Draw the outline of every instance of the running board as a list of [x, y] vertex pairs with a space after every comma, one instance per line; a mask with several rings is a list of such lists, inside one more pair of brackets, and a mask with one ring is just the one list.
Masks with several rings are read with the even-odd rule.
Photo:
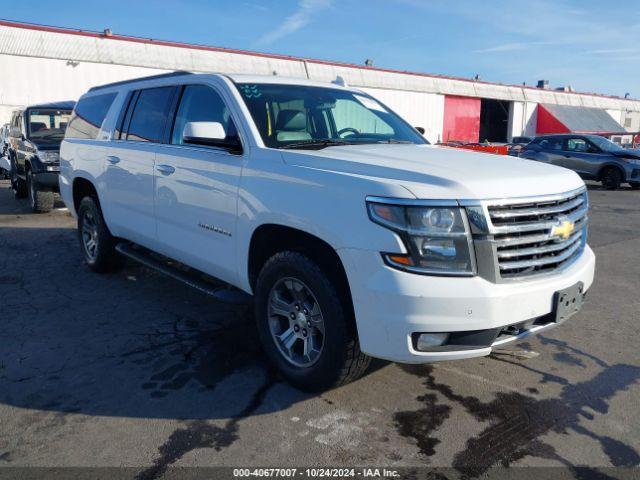
[[137, 248], [131, 244], [125, 242], [121, 242], [116, 245], [115, 249], [121, 254], [151, 269], [155, 270], [187, 285], [219, 301], [230, 304], [239, 305], [246, 305], [250, 303], [252, 299], [251, 295], [224, 283], [220, 282], [221, 286], [217, 286], [200, 278], [203, 274], [192, 269], [184, 271], [168, 264], [157, 258], [157, 254], [154, 254], [142, 248]]

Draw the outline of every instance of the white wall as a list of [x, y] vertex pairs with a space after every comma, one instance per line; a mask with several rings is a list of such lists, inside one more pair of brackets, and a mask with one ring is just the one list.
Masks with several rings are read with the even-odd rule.
[[168, 70], [155, 69], [118, 65], [82, 62], [75, 64], [63, 60], [5, 55], [0, 55], [0, 68], [3, 73], [0, 82], [0, 125], [9, 122], [12, 109], [31, 104], [68, 100], [75, 100], [93, 86], [133, 78], [167, 72]]
[[150, 42], [118, 36], [106, 37], [95, 34], [64, 31], [44, 31], [15, 24], [0, 25], [0, 54], [7, 54], [23, 57], [45, 58], [116, 65], [130, 65], [152, 69], [178, 69], [201, 72], [249, 73], [270, 75], [277, 71], [278, 75], [333, 81], [339, 75], [352, 86], [441, 94], [457, 95], [536, 103], [549, 103], [611, 109], [640, 111], [640, 101], [585, 94], [538, 89], [513, 85], [492, 84], [442, 76], [385, 70], [278, 55], [256, 54], [225, 49], [173, 44], [169, 42]]
[[537, 103], [533, 102], [512, 102], [510, 111], [508, 131], [508, 140], [510, 141], [515, 136], [536, 136], [537, 118]]
[[624, 112], [620, 110], [606, 109], [607, 113], [618, 123], [621, 125], [624, 125], [623, 113]]
[[444, 109], [444, 95], [407, 91], [373, 88], [360, 88], [391, 108], [413, 126], [425, 128], [425, 136], [431, 143], [435, 143], [441, 140], [443, 127]]

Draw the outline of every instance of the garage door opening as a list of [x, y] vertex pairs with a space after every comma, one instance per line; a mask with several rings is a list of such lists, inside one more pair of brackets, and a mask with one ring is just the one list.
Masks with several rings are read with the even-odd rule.
[[490, 99], [481, 99], [480, 127], [480, 141], [499, 142], [507, 142], [508, 132], [509, 116], [510, 102]]

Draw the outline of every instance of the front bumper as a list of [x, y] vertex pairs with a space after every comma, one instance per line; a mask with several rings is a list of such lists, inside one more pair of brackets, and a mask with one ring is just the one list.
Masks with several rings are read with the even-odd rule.
[[[551, 328], [557, 324], [548, 322], [543, 318], [552, 313], [554, 294], [581, 281], [586, 292], [594, 280], [595, 256], [587, 244], [577, 259], [565, 269], [557, 273], [530, 279], [503, 283], [494, 283], [479, 277], [436, 277], [402, 272], [384, 265], [379, 252], [357, 249], [342, 249], [338, 251], [346, 270], [352, 294], [361, 350], [372, 356], [405, 363], [419, 363], [476, 357], [490, 354], [492, 347]], [[502, 336], [483, 348], [424, 352], [414, 349], [411, 334], [430, 332], [457, 332], [495, 329], [536, 320], [516, 335]]]
[[60, 190], [59, 189], [59, 173], [54, 171], [55, 172], [46, 172], [34, 173], [33, 177], [36, 184], [40, 189], [56, 191]]

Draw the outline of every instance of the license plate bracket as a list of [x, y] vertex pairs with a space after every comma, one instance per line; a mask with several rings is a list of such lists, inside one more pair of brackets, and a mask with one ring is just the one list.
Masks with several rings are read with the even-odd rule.
[[583, 282], [578, 282], [572, 286], [562, 290], [557, 291], [554, 296], [554, 301], [553, 318], [556, 323], [562, 323], [575, 314], [582, 308], [584, 297], [584, 286]]

